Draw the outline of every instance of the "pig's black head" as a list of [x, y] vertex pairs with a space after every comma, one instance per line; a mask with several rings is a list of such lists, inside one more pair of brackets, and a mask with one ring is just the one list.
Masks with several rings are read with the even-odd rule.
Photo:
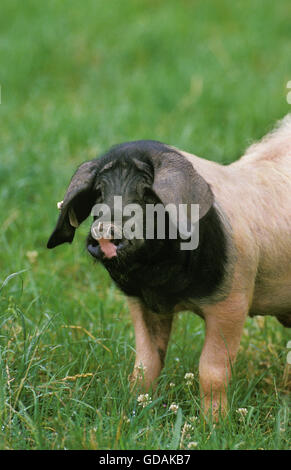
[[[106, 265], [129, 262], [138, 256], [145, 258], [149, 256], [160, 256], [169, 238], [169, 214], [165, 211], [165, 240], [157, 234], [157, 217], [162, 214], [158, 211], [146, 211], [147, 205], [165, 207], [171, 204], [176, 207], [180, 205], [199, 204], [199, 218], [204, 217], [213, 204], [213, 195], [207, 182], [195, 171], [190, 163], [175, 149], [155, 141], [138, 141], [118, 145], [100, 158], [82, 164], [74, 174], [61, 205], [61, 211], [56, 227], [47, 244], [49, 249], [66, 242], [72, 243], [76, 228], [92, 213], [93, 223], [87, 239], [87, 249], [94, 258], [102, 260]], [[152, 214], [154, 218], [148, 218]]]

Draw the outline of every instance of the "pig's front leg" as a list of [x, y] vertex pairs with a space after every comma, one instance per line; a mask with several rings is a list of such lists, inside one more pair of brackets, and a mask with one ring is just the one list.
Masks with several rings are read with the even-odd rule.
[[133, 298], [128, 298], [128, 303], [130, 312], [133, 322], [135, 332], [136, 350], [136, 358], [133, 372], [130, 377], [131, 383], [139, 386], [146, 391], [153, 386], [154, 387], [164, 364], [168, 342], [171, 330], [172, 316], [165, 316], [149, 311], [139, 299]]

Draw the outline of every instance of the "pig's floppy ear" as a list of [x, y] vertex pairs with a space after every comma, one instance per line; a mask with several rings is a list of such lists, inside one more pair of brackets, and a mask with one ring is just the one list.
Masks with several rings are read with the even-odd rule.
[[61, 211], [55, 228], [47, 244], [47, 248], [52, 248], [66, 242], [70, 243], [73, 241], [75, 230], [90, 214], [90, 212], [94, 204], [94, 194], [93, 187], [99, 166], [97, 159], [84, 163], [79, 167], [73, 176], [63, 200], [59, 205]]
[[165, 152], [157, 155], [153, 155], [152, 160], [154, 168], [154, 180], [152, 188], [165, 207], [168, 204], [174, 204], [178, 210], [179, 204], [187, 204], [187, 211], [189, 215], [189, 204], [199, 204], [199, 220], [205, 216], [212, 206], [214, 201], [214, 197], [211, 188], [204, 178], [195, 170], [190, 162], [182, 155], [177, 152], [169, 151], [169, 153]]

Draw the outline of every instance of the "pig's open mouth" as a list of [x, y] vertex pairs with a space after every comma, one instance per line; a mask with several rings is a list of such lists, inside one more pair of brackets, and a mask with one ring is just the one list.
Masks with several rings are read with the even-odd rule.
[[91, 235], [88, 239], [87, 247], [89, 252], [93, 257], [101, 259], [111, 259], [117, 256], [117, 251], [121, 249], [125, 245], [122, 241], [122, 229], [120, 225], [116, 225], [109, 222], [98, 222], [96, 226], [95, 222], [91, 228]]
[[99, 240], [99, 245], [101, 250], [106, 258], [110, 259], [117, 255], [117, 247], [113, 240], [102, 238], [100, 239]]
[[90, 238], [88, 241], [87, 248], [90, 254], [95, 258], [100, 260], [103, 259], [111, 259], [116, 257], [125, 245], [123, 241], [118, 239], [114, 240], [110, 239], [101, 238], [97, 240]]
[[114, 262], [115, 259], [118, 263], [122, 260], [125, 261], [140, 249], [144, 241], [143, 239], [130, 238], [130, 233], [128, 237], [122, 233], [121, 225], [113, 225], [112, 223], [100, 222], [98, 224], [92, 225], [90, 233], [87, 239], [87, 248], [89, 253], [96, 259], [104, 262], [106, 261], [110, 261]]

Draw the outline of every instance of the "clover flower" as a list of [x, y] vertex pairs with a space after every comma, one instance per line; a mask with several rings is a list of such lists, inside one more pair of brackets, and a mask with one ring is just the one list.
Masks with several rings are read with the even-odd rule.
[[143, 407], [143, 408], [150, 404], [152, 401], [149, 395], [149, 394], [145, 393], [147, 394], [142, 394], [138, 396], [137, 400], [139, 405]]
[[239, 416], [239, 421], [243, 422], [245, 418], [248, 413], [248, 410], [245, 408], [238, 408], [236, 411], [236, 412]]
[[186, 385], [188, 385], [189, 386], [193, 384], [194, 380], [194, 374], [190, 372], [188, 373], [186, 373], [184, 377], [184, 378], [186, 381]]
[[197, 447], [198, 446], [198, 442], [194, 441], [190, 442], [189, 442], [187, 446], [188, 449], [193, 449]]
[[179, 409], [179, 405], [178, 405], [174, 402], [170, 405], [169, 410], [175, 413], [177, 413], [178, 409]]

